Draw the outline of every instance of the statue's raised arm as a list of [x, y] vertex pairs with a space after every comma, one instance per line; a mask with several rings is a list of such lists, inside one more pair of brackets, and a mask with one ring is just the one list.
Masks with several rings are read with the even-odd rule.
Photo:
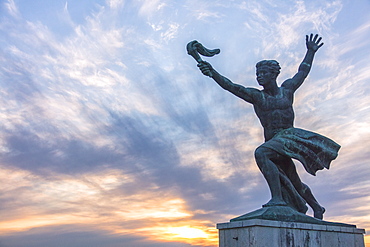
[[288, 88], [294, 91], [295, 91], [301, 86], [305, 79], [308, 75], [311, 69], [315, 53], [317, 52], [319, 48], [323, 46], [324, 43], [321, 42], [322, 38], [317, 35], [310, 34], [310, 36], [306, 35], [306, 43], [307, 51], [305, 56], [302, 62], [299, 67], [298, 72], [294, 77], [285, 81], [282, 85], [283, 87]]

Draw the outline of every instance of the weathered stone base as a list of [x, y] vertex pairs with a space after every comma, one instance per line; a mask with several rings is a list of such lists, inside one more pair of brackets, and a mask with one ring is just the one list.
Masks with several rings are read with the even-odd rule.
[[356, 226], [344, 224], [332, 225], [305, 223], [278, 221], [261, 219], [249, 219], [247, 220], [235, 221], [227, 223], [221, 223], [216, 225], [219, 230], [219, 247], [364, 247], [364, 236], [365, 230], [356, 228]]

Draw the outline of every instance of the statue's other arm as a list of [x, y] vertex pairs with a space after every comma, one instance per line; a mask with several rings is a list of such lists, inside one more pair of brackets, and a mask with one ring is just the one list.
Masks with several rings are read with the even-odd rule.
[[320, 42], [322, 38], [317, 36], [319, 35], [317, 33], [314, 37], [312, 33], [310, 36], [306, 35], [306, 43], [307, 51], [305, 56], [302, 62], [299, 67], [298, 72], [294, 77], [285, 81], [281, 86], [292, 90], [295, 91], [301, 86], [305, 79], [308, 75], [311, 69], [312, 64], [314, 57], [314, 56], [317, 51], [323, 44], [324, 43], [320, 43]]
[[230, 92], [248, 102], [253, 104], [254, 100], [255, 97], [258, 92], [261, 92], [257, 89], [251, 88], [246, 88], [243, 86], [232, 82], [227, 78], [218, 73], [208, 62], [202, 61], [202, 62], [198, 64], [198, 66], [204, 75], [210, 76], [212, 78], [224, 89]]

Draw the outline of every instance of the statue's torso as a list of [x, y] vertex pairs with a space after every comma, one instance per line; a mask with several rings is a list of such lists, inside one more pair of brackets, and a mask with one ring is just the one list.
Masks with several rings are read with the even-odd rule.
[[254, 109], [264, 129], [264, 135], [266, 141], [270, 139], [277, 133], [281, 130], [293, 127], [294, 118], [293, 103], [293, 92], [280, 86], [278, 95], [272, 96], [268, 94], [263, 91], [261, 93], [254, 103]]

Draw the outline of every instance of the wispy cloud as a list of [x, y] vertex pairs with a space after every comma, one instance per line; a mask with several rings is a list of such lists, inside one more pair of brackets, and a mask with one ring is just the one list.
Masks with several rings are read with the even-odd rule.
[[11, 14], [14, 17], [19, 17], [19, 12], [17, 7], [14, 1], [15, 0], [8, 0], [4, 5], [8, 11], [10, 15]]

